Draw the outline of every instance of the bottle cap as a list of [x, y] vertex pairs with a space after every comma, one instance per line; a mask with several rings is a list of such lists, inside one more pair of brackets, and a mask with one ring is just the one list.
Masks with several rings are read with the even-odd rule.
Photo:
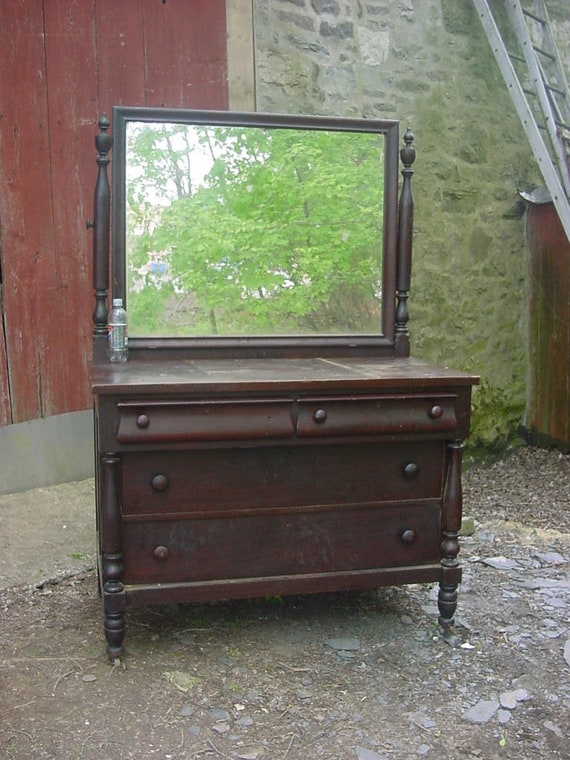
[[122, 298], [114, 298], [113, 301], [113, 307], [122, 307]]

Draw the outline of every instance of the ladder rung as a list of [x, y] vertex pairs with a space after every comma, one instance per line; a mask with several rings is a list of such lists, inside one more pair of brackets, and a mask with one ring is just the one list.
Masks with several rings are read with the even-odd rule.
[[565, 97], [565, 92], [557, 87], [549, 84], [546, 82], [544, 83], [546, 88], [546, 89], [561, 96], [561, 97]]
[[553, 61], [556, 61], [556, 56], [544, 50], [537, 46], [533, 46], [534, 51]]
[[534, 13], [530, 11], [523, 8], [522, 7], [522, 11], [524, 15], [543, 25], [543, 27], [546, 23], [546, 20], [540, 17]]

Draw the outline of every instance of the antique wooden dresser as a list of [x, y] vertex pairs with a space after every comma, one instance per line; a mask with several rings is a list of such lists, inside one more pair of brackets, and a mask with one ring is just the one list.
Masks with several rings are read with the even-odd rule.
[[[121, 655], [128, 606], [357, 589], [404, 583], [439, 582], [440, 623], [452, 626], [461, 574], [458, 537], [461, 521], [461, 454], [469, 428], [472, 375], [426, 364], [409, 356], [407, 303], [410, 283], [413, 203], [410, 185], [415, 154], [409, 130], [399, 151], [398, 122], [329, 118], [120, 108], [113, 109], [113, 139], [104, 116], [96, 139], [99, 169], [95, 195], [94, 240], [94, 358], [91, 383], [94, 394], [99, 572], [108, 654], [113, 659]], [[112, 363], [105, 357], [110, 270], [110, 191], [106, 170], [113, 144], [112, 296], [124, 298], [131, 321], [128, 362]], [[298, 222], [286, 202], [317, 163], [317, 135], [330, 140], [321, 153], [329, 159], [338, 147], [338, 165], [314, 176], [319, 196], [304, 196]], [[199, 143], [215, 159], [201, 167], [192, 187], [172, 189], [159, 200], [160, 188], [175, 187], [176, 173]], [[368, 198], [364, 167], [368, 147], [349, 145], [365, 137], [374, 141], [378, 213], [371, 212], [357, 196], [361, 183]], [[284, 178], [293, 163], [292, 182], [270, 200], [259, 193], [253, 205], [256, 219], [239, 216], [256, 188]], [[261, 237], [260, 208], [268, 215], [272, 250], [285, 245], [287, 257], [258, 250], [251, 241]], [[186, 242], [186, 228], [202, 230], [210, 202], [223, 210], [205, 240]], [[254, 322], [261, 309], [276, 310], [277, 320], [259, 330]], [[160, 148], [177, 152], [159, 183], [154, 172], [165, 157]], [[349, 272], [317, 301], [331, 270]], [[185, 309], [185, 323], [170, 335], [166, 325]], [[326, 233], [324, 251], [313, 271], [318, 237]], [[157, 323], [148, 328], [150, 313], [159, 300], [163, 305]], [[282, 134], [296, 141], [291, 150], [275, 147]], [[373, 251], [374, 267], [361, 267], [363, 250]], [[268, 168], [273, 151], [282, 162], [262, 176], [254, 173]], [[282, 238], [302, 227], [303, 244]], [[363, 234], [372, 215], [378, 235]], [[310, 157], [297, 158], [306, 142], [311, 145]], [[361, 289], [353, 273], [372, 279]], [[191, 138], [179, 134], [187, 124], [196, 130]], [[398, 192], [398, 152], [404, 180]], [[375, 301], [354, 304], [361, 292]], [[354, 176], [354, 184], [344, 187], [344, 174]], [[240, 188], [226, 188], [239, 175]], [[140, 217], [143, 208], [152, 208], [148, 219]], [[325, 222], [320, 208], [332, 212]], [[343, 256], [355, 258], [344, 268]]]

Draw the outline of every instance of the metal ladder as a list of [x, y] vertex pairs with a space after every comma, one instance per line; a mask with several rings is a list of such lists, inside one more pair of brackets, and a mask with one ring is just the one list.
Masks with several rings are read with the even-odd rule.
[[[492, 11], [487, 0], [473, 0], [484, 29], [520, 119], [565, 232], [570, 241], [570, 91], [551, 29], [545, 0], [502, 0], [510, 28], [506, 28], [504, 20], [499, 13]], [[508, 50], [504, 40], [505, 37], [517, 39], [518, 51]]]

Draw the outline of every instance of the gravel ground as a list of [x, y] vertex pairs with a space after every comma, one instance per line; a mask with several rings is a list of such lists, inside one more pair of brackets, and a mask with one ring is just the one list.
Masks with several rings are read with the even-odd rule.
[[[59, 560], [47, 578], [44, 556], [40, 573], [29, 556], [29, 582], [0, 590], [0, 757], [73, 759], [128, 758], [230, 758], [234, 760], [401, 760], [422, 757], [452, 760], [470, 758], [569, 758], [570, 723], [570, 513], [570, 456], [524, 447], [488, 467], [469, 468], [464, 479], [465, 512], [474, 519], [462, 542], [464, 572], [455, 635], [442, 639], [436, 624], [436, 587], [417, 585], [362, 593], [321, 595], [131, 610], [128, 616], [128, 656], [113, 668], [106, 660], [95, 574], [90, 567], [89, 547], [66, 565]], [[32, 536], [43, 529], [39, 496], [0, 500], [0, 513], [19, 509], [18, 522], [4, 516], [4, 526], [33, 525]], [[51, 547], [59, 557], [77, 553], [75, 541]], [[91, 494], [91, 483], [76, 486], [81, 493]]]
[[564, 455], [555, 450], [540, 449], [529, 446], [513, 450], [507, 457], [488, 466], [467, 467], [464, 477], [464, 514], [473, 515], [480, 523], [489, 520], [510, 520], [536, 527], [558, 530], [570, 534], [570, 455]]

